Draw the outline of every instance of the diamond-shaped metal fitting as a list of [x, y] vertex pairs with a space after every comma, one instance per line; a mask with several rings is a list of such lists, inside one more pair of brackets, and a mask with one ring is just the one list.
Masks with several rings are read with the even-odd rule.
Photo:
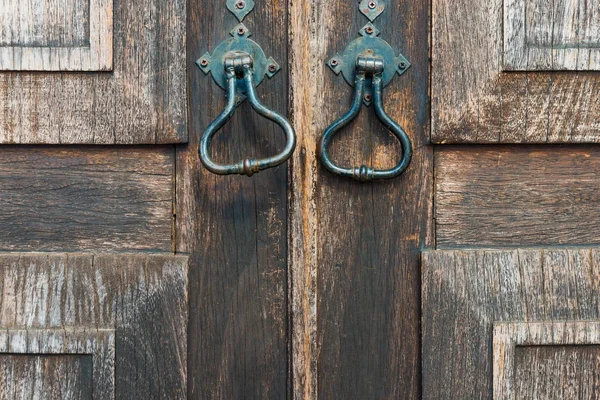
[[238, 36], [247, 38], [247, 37], [251, 36], [251, 34], [247, 27], [242, 23], [240, 23], [231, 30], [230, 33], [233, 37]]
[[270, 79], [274, 76], [279, 72], [281, 68], [279, 64], [271, 57], [267, 60], [267, 69], [266, 76]]
[[336, 75], [338, 75], [342, 72], [341, 68], [342, 64], [342, 60], [341, 55], [337, 54], [328, 61], [328, 65]]
[[227, 0], [227, 7], [236, 17], [240, 22], [252, 11], [255, 5], [254, 0]]
[[361, 36], [368, 36], [375, 37], [379, 35], [380, 31], [376, 26], [369, 22], [369, 23], [362, 28], [359, 32]]
[[372, 22], [380, 15], [382, 14], [385, 9], [385, 5], [383, 0], [362, 0], [359, 5], [360, 11]]
[[205, 73], [203, 74], [208, 74], [210, 71], [211, 56], [209, 52], [207, 52], [201, 57], [196, 61], [196, 63], [200, 69]]
[[409, 69], [411, 65], [409, 61], [401, 54], [396, 58], [397, 66], [397, 71], [398, 75], [402, 75], [403, 74]]

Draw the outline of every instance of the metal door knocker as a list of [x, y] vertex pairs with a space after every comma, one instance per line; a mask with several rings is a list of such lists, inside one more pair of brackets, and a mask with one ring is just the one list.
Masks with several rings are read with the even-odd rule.
[[[199, 151], [201, 161], [208, 170], [216, 174], [223, 175], [238, 174], [250, 176], [262, 170], [275, 167], [287, 161], [294, 151], [296, 144], [296, 135], [293, 128], [287, 119], [262, 104], [258, 99], [255, 88], [261, 83], [265, 76], [272, 78], [281, 68], [273, 58], [267, 59], [263, 50], [258, 44], [249, 38], [251, 35], [246, 26], [241, 22], [244, 18], [254, 7], [254, 0], [227, 0], [227, 7], [236, 16], [240, 22], [231, 32], [232, 37], [220, 43], [212, 54], [206, 53], [196, 63], [205, 74], [211, 73], [214, 80], [220, 87], [226, 91], [227, 103], [222, 113], [209, 125], [201, 140]], [[233, 115], [237, 107], [248, 98], [253, 109], [260, 115], [278, 124], [284, 131], [286, 138], [286, 145], [282, 152], [274, 156], [259, 160], [247, 158], [237, 163], [228, 165], [221, 165], [214, 162], [210, 156], [210, 146], [212, 138], [227, 122]]]
[[[395, 178], [402, 174], [409, 166], [412, 156], [412, 143], [402, 127], [388, 116], [383, 107], [382, 89], [393, 80], [396, 73], [400, 75], [404, 74], [411, 65], [402, 54], [396, 56], [392, 47], [385, 41], [377, 36], [381, 33], [371, 22], [360, 30], [361, 37], [350, 43], [342, 55], [337, 55], [328, 61], [328, 65], [336, 75], [342, 74], [346, 81], [355, 88], [353, 101], [350, 110], [325, 131], [321, 140], [320, 150], [321, 160], [326, 169], [335, 174], [363, 181]], [[360, 112], [363, 103], [367, 106], [374, 105], [376, 115], [383, 125], [391, 131], [401, 143], [402, 149], [402, 156], [400, 162], [393, 168], [385, 170], [377, 170], [363, 165], [355, 168], [341, 167], [335, 164], [329, 156], [328, 150], [332, 137], [345, 126], [355, 119]], [[374, 0], [368, 1], [362, 0], [359, 5], [361, 12], [373, 22], [383, 12], [385, 7], [381, 0]]]

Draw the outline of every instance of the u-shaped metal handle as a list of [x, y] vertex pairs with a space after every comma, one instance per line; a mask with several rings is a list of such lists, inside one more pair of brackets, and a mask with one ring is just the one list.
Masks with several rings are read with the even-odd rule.
[[[262, 170], [275, 167], [287, 161], [294, 151], [296, 144], [296, 135], [293, 128], [287, 119], [262, 104], [258, 99], [255, 88], [252, 58], [247, 54], [237, 54], [225, 58], [225, 71], [227, 83], [227, 103], [225, 109], [208, 127], [201, 140], [199, 151], [201, 161], [208, 170], [216, 174], [223, 175], [237, 174], [250, 176]], [[283, 130], [286, 136], [286, 144], [284, 150], [275, 156], [259, 160], [247, 158], [235, 164], [221, 165], [214, 162], [210, 156], [210, 145], [213, 137], [228, 121], [233, 115], [236, 109], [237, 84], [238, 76], [243, 79], [246, 95], [253, 109], [260, 115], [278, 124]]]
[[[394, 178], [400, 176], [409, 166], [412, 156], [412, 143], [402, 127], [388, 116], [383, 107], [382, 91], [383, 85], [382, 80], [383, 66], [383, 60], [376, 58], [358, 57], [356, 66], [355, 89], [353, 102], [349, 111], [326, 130], [322, 138], [320, 149], [322, 164], [332, 173], [362, 181], [368, 181]], [[373, 103], [376, 115], [383, 125], [391, 131], [400, 141], [402, 148], [402, 159], [394, 168], [385, 170], [378, 170], [365, 166], [353, 168], [346, 168], [336, 165], [330, 158], [328, 150], [332, 137], [339, 131], [357, 117], [361, 110], [365, 88], [365, 84], [367, 73], [372, 74], [373, 96]]]

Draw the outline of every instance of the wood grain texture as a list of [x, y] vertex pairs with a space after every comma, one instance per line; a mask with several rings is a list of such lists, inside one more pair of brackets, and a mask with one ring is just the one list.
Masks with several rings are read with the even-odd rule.
[[[502, 322], [583, 321], [593, 321], [597, 323], [600, 316], [599, 298], [600, 286], [600, 250], [596, 248], [568, 249], [564, 248], [528, 249], [462, 250], [427, 251], [423, 253], [422, 276], [422, 298], [423, 312], [422, 327], [423, 359], [423, 399], [453, 399], [462, 398], [493, 399], [493, 326]], [[576, 368], [569, 363], [567, 368]]]
[[172, 228], [174, 152], [172, 147], [141, 148], [57, 147], [48, 148], [40, 147], [30, 148], [6, 146], [0, 152], [0, 250], [53, 251], [105, 250], [110, 251], [172, 251]]
[[505, 323], [495, 324], [493, 328], [493, 387], [494, 399], [501, 400], [528, 399], [592, 399], [600, 392], [600, 321], [555, 322], [545, 321], [533, 323]]
[[92, 399], [92, 363], [91, 356], [64, 355], [44, 356], [0, 355], [0, 399], [4, 400], [13, 399], [52, 399], [71, 400]]
[[113, 0], [89, 0], [84, 2], [73, 0], [1, 0], [0, 5], [0, 24], [3, 28], [0, 32], [0, 70], [9, 71], [109, 71], [113, 69]]
[[[596, 106], [600, 101], [600, 75], [591, 73], [553, 72], [503, 72], [503, 0], [433, 0], [432, 16], [432, 139], [435, 143], [600, 143], [600, 108]], [[571, 0], [558, 0], [551, 2], [539, 2], [535, 2], [539, 5], [564, 3]], [[596, 8], [595, 2], [577, 2], [592, 8]], [[531, 21], [531, 24], [548, 25], [548, 21]], [[535, 60], [531, 48], [528, 56]], [[597, 23], [591, 22], [592, 29], [596, 29]], [[544, 15], [534, 11], [540, 17]]]
[[[101, 15], [108, 19], [107, 9], [112, 9], [112, 35], [109, 28], [93, 30], [99, 18], [91, 18], [90, 33], [99, 33], [94, 37], [90, 36], [90, 47], [109, 45], [103, 42], [113, 42], [109, 49], [114, 49], [112, 73], [48, 73], [10, 72], [0, 73], [0, 144], [143, 144], [178, 143], [187, 141], [186, 38], [186, 1], [132, 0], [91, 0], [91, 5], [100, 2], [107, 5]], [[61, 60], [44, 51], [42, 59], [32, 56], [35, 62], [45, 62], [62, 67]], [[11, 4], [21, 4], [15, 0]]]
[[[168, 254], [141, 255], [135, 254], [35, 253], [1, 253], [0, 261], [0, 330], [22, 331], [21, 340], [11, 339], [10, 346], [29, 343], [26, 339], [34, 336], [35, 340], [28, 341], [39, 346], [53, 346], [60, 342], [60, 332], [85, 329], [87, 335], [99, 334], [103, 329], [114, 329], [115, 399], [184, 399], [186, 395], [187, 351], [187, 257]], [[107, 382], [111, 368], [102, 370], [98, 381]], [[98, 368], [109, 366], [105, 359]], [[12, 380], [19, 379], [13, 372]], [[37, 353], [36, 348], [31, 348], [32, 353]]]
[[0, 329], [0, 399], [14, 398], [19, 399], [38, 398], [61, 399], [85, 399], [111, 400], [115, 398], [115, 333], [113, 329], [99, 329], [92, 326], [81, 329], [64, 328], [50, 329]]
[[[402, 78], [395, 79], [384, 91], [385, 106], [390, 115], [402, 125], [412, 138], [415, 149], [412, 165], [404, 176], [393, 181], [363, 184], [331, 175], [322, 168], [316, 152], [317, 145], [324, 130], [350, 108], [352, 90], [342, 78], [332, 73], [325, 63], [334, 53], [343, 51], [368, 21], [359, 11], [357, 2], [316, 0], [290, 3], [291, 104], [294, 124], [299, 135], [298, 148], [291, 163], [289, 236], [290, 284], [292, 323], [292, 390], [295, 399], [356, 399], [419, 398], [420, 384], [419, 308], [419, 250], [433, 242], [430, 221], [432, 209], [432, 151], [428, 145], [428, 2], [400, 1], [386, 3], [387, 9], [376, 21], [382, 37], [409, 58], [413, 66]], [[365, 163], [378, 167], [388, 167], [396, 164], [400, 153], [398, 144], [379, 122], [370, 108], [363, 108], [360, 118], [334, 140], [332, 154], [337, 161], [358, 165]]]
[[504, 146], [500, 147], [465, 147], [450, 146], [436, 150], [435, 172], [436, 176], [435, 212], [436, 224], [436, 240], [438, 248], [525, 246], [568, 244], [573, 245], [600, 244], [600, 236], [597, 228], [600, 220], [600, 210], [597, 205], [597, 199], [600, 194], [600, 179], [597, 173], [600, 168], [600, 152], [596, 147], [582, 146], [565, 148], [561, 147]]
[[600, 69], [600, 5], [593, 1], [567, 0], [555, 0], [550, 2], [541, 0], [504, 0], [504, 69], [509, 70], [531, 71], [550, 70], [572, 70], [576, 71]]
[[[176, 251], [191, 253], [190, 288], [189, 399], [284, 399], [289, 397], [289, 335], [286, 203], [287, 179], [287, 164], [248, 178], [237, 176], [226, 177], [213, 175], [202, 167], [198, 158], [198, 146], [201, 135], [210, 123], [224, 108], [225, 92], [216, 85], [211, 77], [205, 75], [193, 63], [207, 51], [212, 51], [221, 41], [230, 37], [229, 31], [239, 23], [225, 7], [225, 2], [193, 0], [189, 3], [188, 42], [190, 89], [190, 109], [202, 111], [192, 113], [190, 121], [190, 144], [177, 148], [177, 200]], [[288, 1], [257, 2], [254, 11], [243, 20], [256, 42], [284, 68], [271, 80], [266, 79], [257, 90], [259, 98], [266, 105], [287, 116], [288, 92], [287, 25]], [[217, 161], [235, 161], [250, 156], [257, 157], [274, 155], [284, 147], [280, 128], [257, 115], [246, 102], [239, 107], [233, 117], [213, 141], [213, 155]]]

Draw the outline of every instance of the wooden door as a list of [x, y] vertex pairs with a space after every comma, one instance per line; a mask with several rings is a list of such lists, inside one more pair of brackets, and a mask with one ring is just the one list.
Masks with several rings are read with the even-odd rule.
[[600, 2], [569, 0], [524, 0], [460, 1], [432, 0], [432, 141], [435, 146], [435, 249], [424, 252], [422, 260], [422, 305], [423, 399], [595, 399], [600, 397], [600, 377], [598, 248], [600, 232], [598, 228], [599, 153], [596, 144], [600, 137], [600, 80], [598, 58], [600, 51]]
[[187, 142], [186, 49], [186, 1], [72, 0], [0, 1], [0, 205], [0, 399], [184, 399], [187, 393], [188, 256], [174, 252], [173, 231], [175, 144]]

